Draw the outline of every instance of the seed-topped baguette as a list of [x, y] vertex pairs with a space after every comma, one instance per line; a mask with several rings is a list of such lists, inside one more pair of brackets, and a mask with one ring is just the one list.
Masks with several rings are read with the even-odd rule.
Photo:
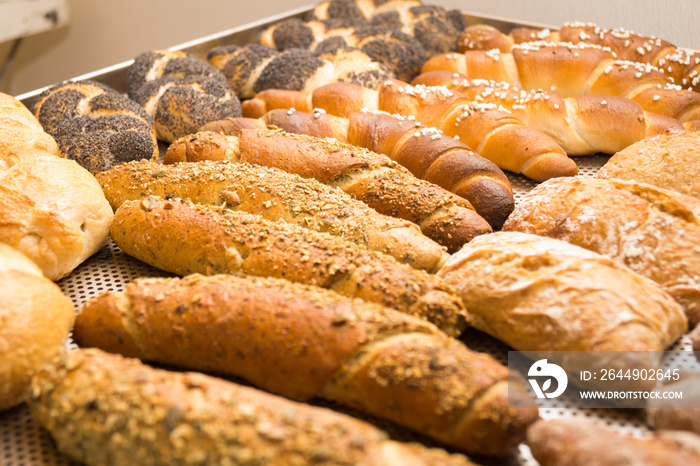
[[492, 228], [474, 209], [469, 201], [434, 184], [419, 179], [387, 157], [361, 148], [333, 140], [269, 129], [242, 129], [236, 136], [204, 131], [177, 140], [168, 148], [164, 160], [166, 164], [185, 161], [218, 160], [244, 161], [255, 164], [274, 167], [339, 188], [383, 214], [411, 221], [417, 224], [425, 235], [444, 246], [452, 253], [476, 236], [491, 232]]
[[157, 268], [183, 276], [192, 273], [212, 274], [241, 272], [251, 275], [277, 277], [334, 290], [342, 294], [375, 302], [431, 321], [450, 335], [458, 335], [464, 327], [465, 311], [458, 297], [435, 276], [400, 263], [388, 255], [366, 250], [340, 238], [281, 221], [273, 222], [251, 213], [181, 201], [148, 197], [141, 200], [127, 201], [117, 210], [111, 232], [113, 240], [124, 252]]
[[193, 202], [214, 205], [225, 204], [227, 208], [257, 214], [269, 220], [282, 220], [310, 229], [338, 236], [368, 249], [385, 253], [415, 268], [435, 272], [444, 262], [448, 256], [443, 247], [425, 236], [414, 223], [381, 214], [343, 192], [312, 179], [303, 178], [281, 170], [242, 162], [214, 161], [187, 162], [165, 165], [145, 160], [121, 165], [96, 176], [114, 210], [125, 201], [139, 199], [149, 195], [187, 199]]

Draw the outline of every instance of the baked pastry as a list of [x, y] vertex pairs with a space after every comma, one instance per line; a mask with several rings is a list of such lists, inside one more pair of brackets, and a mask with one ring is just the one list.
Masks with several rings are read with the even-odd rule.
[[[487, 333], [519, 351], [550, 352], [664, 351], [688, 330], [687, 320], [682, 307], [656, 284], [605, 256], [553, 238], [511, 231], [504, 231], [478, 237], [451, 256], [437, 275], [454, 289], [468, 310], [468, 324]], [[624, 359], [627, 355], [621, 354], [618, 359]]]
[[380, 213], [417, 223], [424, 235], [445, 246], [451, 254], [474, 237], [492, 231], [490, 225], [478, 214], [467, 200], [433, 184], [417, 178], [408, 171], [387, 157], [356, 146], [332, 140], [268, 129], [244, 129], [236, 136], [210, 132], [199, 132], [175, 142], [167, 150], [164, 160], [166, 164], [183, 161], [214, 160], [246, 161], [255, 164], [278, 168], [308, 178], [313, 178], [352, 195]]
[[[490, 356], [472, 351], [425, 321], [365, 301], [349, 299], [331, 291], [278, 279], [225, 275], [210, 276], [190, 275], [182, 279], [143, 279], [130, 283], [123, 292], [103, 294], [85, 303], [76, 322], [75, 340], [82, 347], [95, 347], [148, 361], [194, 370], [243, 378], [258, 388], [299, 401], [309, 401], [315, 397], [325, 398], [412, 429], [459, 451], [475, 454], [510, 456], [524, 437], [527, 426], [538, 418], [537, 406], [525, 389], [523, 379], [509, 378], [509, 371]], [[511, 409], [515, 399], [520, 409]]]
[[210, 50], [207, 55], [208, 62], [223, 73], [235, 93], [242, 99], [252, 98], [256, 93], [269, 89], [281, 89], [308, 92], [317, 87], [330, 82], [349, 82], [371, 88], [376, 87], [382, 80], [395, 77], [394, 73], [384, 65], [373, 60], [361, 50], [339, 50], [332, 53], [325, 53], [318, 56], [305, 49], [293, 48], [280, 52], [271, 47], [260, 44], [251, 44], [243, 46], [233, 45], [216, 47]]
[[698, 125], [694, 121], [700, 119], [700, 93], [681, 88], [673, 80], [651, 65], [619, 60], [610, 49], [591, 44], [554, 43], [542, 41], [514, 45], [510, 52], [472, 50], [461, 53], [448, 53], [434, 56], [423, 65], [422, 72], [437, 70], [447, 70], [460, 73], [471, 79], [486, 79], [498, 82], [502, 81], [526, 90], [552, 90], [566, 97], [581, 95], [614, 95], [627, 98], [639, 104], [646, 111], [676, 118], [685, 124]]
[[518, 231], [557, 238], [610, 257], [656, 282], [683, 306], [692, 326], [700, 320], [700, 224], [700, 201], [692, 197], [646, 184], [610, 179], [611, 180], [582, 177], [571, 177], [550, 180], [537, 186], [522, 199], [504, 225], [503, 230]]
[[651, 184], [666, 189], [671, 189], [693, 197], [700, 198], [700, 146], [700, 133], [688, 131], [682, 131], [677, 133], [663, 134], [641, 140], [618, 152], [609, 159], [598, 172], [597, 177], [606, 179], [613, 178]]
[[421, 445], [399, 443], [388, 439], [386, 433], [365, 422], [327, 409], [310, 406], [217, 378], [191, 372], [175, 372], [149, 367], [137, 360], [107, 353], [96, 349], [77, 349], [69, 352], [46, 367], [34, 380], [30, 406], [32, 415], [52, 436], [60, 451], [72, 459], [91, 466], [108, 464], [195, 465], [259, 463], [274, 466], [297, 464], [364, 464], [368, 465], [407, 464], [419, 466], [474, 466], [465, 456], [450, 454], [440, 449], [429, 449]]
[[527, 28], [515, 28], [507, 35], [486, 24], [470, 26], [464, 29], [460, 36], [459, 43], [460, 52], [468, 50], [490, 50], [497, 48], [502, 51], [509, 51], [514, 44], [541, 41], [595, 44], [610, 49], [618, 59], [652, 65], [671, 78], [675, 84], [696, 91], [700, 90], [700, 57], [697, 52], [678, 47], [663, 39], [652, 36], [645, 36], [622, 29], [605, 29], [590, 23], [573, 22], [562, 25], [558, 30]]
[[126, 84], [128, 95], [145, 109], [155, 123], [158, 139], [168, 142], [194, 132], [200, 127], [208, 122], [231, 116], [240, 116], [240, 102], [229, 86], [226, 78], [215, 68], [206, 62], [182, 51], [160, 50], [151, 50], [138, 55], [131, 66], [127, 69]]
[[0, 323], [0, 359], [2, 363], [2, 370], [0, 374], [0, 411], [8, 409], [28, 400], [32, 378], [44, 364], [48, 363], [65, 348], [64, 344], [75, 320], [75, 310], [70, 299], [62, 293], [58, 286], [45, 277], [39, 267], [18, 250], [0, 242]]
[[333, 54], [339, 51], [357, 49], [363, 52], [372, 60], [384, 65], [399, 79], [409, 80], [418, 74], [427, 57], [421, 44], [415, 38], [396, 29], [383, 26], [364, 25], [356, 27], [349, 22], [341, 20], [313, 21], [304, 22], [298, 18], [290, 18], [269, 27], [262, 32], [258, 42], [282, 52], [291, 49], [305, 49], [317, 55]]
[[[366, 111], [353, 113], [347, 118], [337, 117], [318, 110], [312, 113], [293, 110], [273, 109], [261, 117], [262, 127], [277, 127], [289, 133], [306, 134], [316, 137], [331, 138], [386, 155], [409, 170], [416, 177], [435, 184], [468, 200], [477, 212], [495, 229], [499, 228], [513, 209], [514, 201], [510, 182], [503, 172], [494, 163], [475, 153], [464, 143], [454, 138], [445, 136], [440, 130], [422, 125], [413, 119], [378, 111]], [[201, 130], [219, 131], [225, 134], [236, 134], [243, 123], [234, 118], [205, 125]]]
[[182, 276], [194, 273], [208, 275], [239, 272], [251, 275], [275, 277], [334, 290], [344, 295], [375, 302], [430, 321], [450, 335], [458, 335], [464, 328], [464, 309], [459, 299], [440, 279], [424, 271], [414, 269], [384, 254], [367, 250], [335, 236], [311, 230], [281, 221], [270, 221], [250, 213], [177, 200], [167, 200], [151, 197], [133, 201], [125, 201], [116, 212], [110, 235], [122, 251], [159, 269]]
[[526, 126], [502, 107], [492, 103], [477, 102], [440, 86], [414, 86], [395, 80], [385, 80], [376, 91], [347, 83], [333, 83], [322, 86], [309, 94], [278, 90], [263, 91], [243, 104], [243, 116], [258, 118], [274, 108], [291, 108], [306, 111], [321, 109], [332, 115], [346, 117], [365, 109], [412, 117], [423, 125], [439, 129], [446, 135], [458, 138], [477, 153], [494, 163], [502, 169], [522, 174], [536, 181], [542, 181], [554, 177], [575, 175], [579, 171], [576, 164], [556, 141], [541, 131]]
[[342, 191], [308, 178], [303, 178], [278, 169], [244, 163], [202, 161], [163, 165], [149, 161], [127, 163], [98, 174], [97, 178], [114, 210], [127, 200], [137, 200], [147, 196], [172, 197], [191, 200], [196, 203], [215, 205], [259, 215], [269, 220], [283, 220], [312, 230], [329, 233], [366, 248], [387, 254], [415, 268], [434, 272], [443, 264], [448, 255], [443, 247], [423, 235], [415, 223], [380, 214]]
[[554, 419], [537, 421], [529, 430], [527, 442], [534, 457], [541, 466], [583, 466], [587, 465], [612, 466], [624, 465], [663, 466], [674, 464], [697, 464], [700, 460], [700, 436], [688, 433], [668, 433], [637, 437], [617, 432], [608, 427], [598, 425], [592, 421], [576, 419]]
[[34, 115], [20, 101], [9, 95], [0, 92], [0, 152], [4, 153], [15, 148], [34, 148], [58, 155], [59, 151], [56, 142], [52, 136], [44, 131], [41, 125]]
[[113, 212], [94, 176], [75, 162], [37, 149], [17, 149], [12, 152], [0, 153], [0, 241], [9, 244], [25, 254], [38, 265], [48, 279], [57, 280], [69, 274], [80, 264], [103, 247], [106, 242], [113, 217]]
[[[698, 390], [700, 379], [700, 373], [683, 370], [683, 374], [675, 381], [671, 380], [655, 388], [661, 395], [648, 400], [645, 412], [647, 423], [654, 429], [658, 431], [677, 430], [688, 431], [700, 435], [700, 394]], [[682, 398], [670, 399], [677, 393], [682, 393]]]
[[456, 9], [446, 9], [437, 5], [425, 4], [418, 0], [396, 0], [388, 1], [370, 0], [328, 0], [317, 3], [307, 16], [307, 20], [341, 20], [358, 25], [368, 24], [376, 26], [383, 26], [398, 30], [415, 38], [422, 46], [428, 58], [436, 54], [456, 51], [458, 47], [459, 36], [466, 26], [466, 21], [462, 12]]
[[522, 90], [505, 82], [498, 82], [481, 79], [468, 79], [460, 74], [445, 70], [436, 70], [420, 74], [411, 83], [415, 85], [442, 86], [455, 93], [479, 102], [497, 105], [528, 127], [542, 131], [555, 140], [569, 156], [588, 155], [599, 153], [613, 154], [638, 141], [660, 134], [668, 134], [684, 130], [683, 124], [675, 118], [646, 111], [637, 103], [624, 97], [609, 95], [604, 96], [582, 95], [563, 98], [559, 93], [541, 90]]
[[93, 174], [130, 160], [153, 159], [158, 158], [158, 148], [153, 121], [139, 105], [108, 86], [92, 80], [64, 81], [48, 88], [39, 95], [30, 108], [44, 129], [55, 138], [62, 156], [74, 160]]

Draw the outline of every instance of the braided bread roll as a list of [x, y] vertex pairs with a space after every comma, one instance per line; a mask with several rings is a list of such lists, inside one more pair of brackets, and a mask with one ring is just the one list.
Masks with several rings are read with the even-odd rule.
[[7, 94], [0, 92], [0, 153], [8, 152], [15, 148], [32, 148], [59, 155], [58, 145], [52, 136], [46, 132], [36, 118], [22, 102]]
[[275, 277], [335, 290], [341, 294], [364, 299], [431, 321], [448, 334], [457, 336], [464, 328], [465, 312], [458, 298], [433, 275], [398, 262], [393, 257], [366, 249], [332, 235], [313, 231], [284, 221], [270, 221], [250, 213], [177, 200], [168, 201], [149, 196], [139, 201], [127, 201], [118, 209], [110, 232], [115, 242], [125, 253], [162, 270], [184, 276], [192, 273], [211, 274], [243, 272], [250, 275]]
[[409, 80], [420, 72], [420, 68], [427, 58], [420, 43], [414, 38], [397, 30], [385, 27], [368, 25], [355, 27], [344, 21], [314, 21], [304, 22], [297, 18], [291, 18], [271, 26], [262, 32], [259, 38], [259, 43], [276, 49], [280, 52], [295, 48], [307, 49], [317, 55], [327, 56], [342, 50], [358, 49], [367, 55], [370, 59], [383, 65], [400, 79]]
[[40, 94], [30, 108], [45, 131], [54, 137], [58, 145], [60, 155], [75, 161], [93, 174], [130, 160], [153, 159], [158, 158], [158, 148], [153, 120], [138, 104], [106, 85], [90, 80], [81, 81], [64, 81], [48, 88]]
[[588, 155], [600, 152], [613, 154], [637, 142], [652, 136], [683, 131], [685, 127], [674, 118], [645, 111], [640, 105], [624, 97], [583, 95], [564, 98], [555, 92], [539, 90], [524, 91], [505, 82], [497, 82], [480, 79], [469, 80], [463, 75], [445, 70], [437, 70], [423, 73], [414, 79], [413, 85], [442, 86], [457, 94], [483, 102], [494, 104], [505, 109], [526, 126], [542, 131], [554, 139], [566, 152], [569, 156]]
[[523, 28], [515, 28], [507, 35], [491, 26], [483, 24], [471, 26], [464, 29], [459, 38], [459, 51], [464, 52], [468, 50], [490, 50], [497, 48], [503, 52], [509, 52], [514, 44], [543, 41], [552, 42], [582, 43], [598, 45], [611, 50], [618, 59], [653, 65], [679, 85], [696, 92], [700, 90], [700, 55], [693, 51], [678, 47], [667, 41], [656, 37], [645, 36], [622, 29], [603, 29], [591, 23], [572, 22], [564, 24], [559, 30]]
[[154, 50], [142, 53], [135, 58], [133, 63], [127, 70], [126, 83], [127, 91], [130, 97], [144, 107], [155, 123], [158, 138], [167, 142], [171, 142], [178, 138], [191, 133], [207, 122], [231, 116], [240, 116], [240, 102], [229, 86], [226, 78], [215, 68], [204, 61], [182, 51]]
[[232, 45], [215, 47], [208, 52], [207, 59], [210, 64], [223, 73], [235, 93], [242, 99], [251, 98], [258, 92], [268, 89], [284, 89], [308, 92], [317, 87], [327, 83], [336, 81], [357, 83], [369, 87], [376, 87], [381, 80], [394, 77], [394, 73], [389, 68], [373, 60], [361, 50], [343, 50], [318, 56], [305, 49], [293, 48], [280, 53], [276, 49], [260, 44], [250, 44], [245, 46]]
[[[275, 279], [225, 275], [209, 276], [191, 275], [182, 279], [143, 279], [130, 283], [123, 292], [103, 294], [85, 304], [76, 322], [75, 337], [80, 347], [95, 347], [148, 361], [194, 370], [241, 377], [261, 389], [299, 401], [322, 397], [412, 429], [463, 452], [500, 456], [510, 455], [524, 437], [526, 427], [538, 418], [536, 406], [519, 379], [509, 380], [509, 371], [489, 356], [472, 351], [427, 322], [372, 303], [347, 298], [326, 290]], [[509, 397], [517, 398], [522, 409], [509, 409]]]
[[[437, 129], [423, 126], [412, 118], [407, 118], [382, 112], [354, 112], [347, 118], [336, 117], [319, 110], [314, 113], [277, 109], [264, 114], [261, 119], [267, 126], [280, 128], [289, 133], [305, 134], [317, 137], [331, 138], [386, 155], [409, 170], [415, 176], [437, 185], [468, 200], [477, 212], [495, 229], [499, 228], [513, 209], [514, 201], [510, 181], [496, 165], [475, 153], [461, 141], [445, 136]], [[236, 118], [205, 125], [202, 130], [218, 130], [227, 134], [235, 134], [239, 125]]]
[[437, 70], [447, 70], [460, 73], [470, 79], [480, 78], [498, 82], [503, 81], [522, 89], [549, 90], [555, 91], [565, 97], [585, 95], [613, 95], [625, 97], [640, 104], [646, 111], [672, 117], [689, 124], [700, 119], [700, 94], [674, 85], [672, 80], [653, 66], [628, 61], [618, 60], [613, 52], [600, 46], [581, 43], [577, 45], [566, 43], [532, 42], [513, 46], [510, 52], [486, 51], [473, 50], [462, 53], [451, 53], [438, 55], [428, 60], [422, 68], [422, 72]]
[[466, 26], [466, 21], [462, 12], [456, 9], [447, 10], [437, 5], [425, 5], [419, 0], [393, 0], [389, 1], [367, 0], [328, 0], [318, 3], [307, 15], [307, 20], [325, 20], [338, 19], [357, 25], [367, 24], [388, 27], [402, 32], [416, 38], [422, 46], [427, 57], [439, 54], [457, 50], [459, 36]]
[[121, 165], [98, 175], [97, 179], [114, 211], [127, 200], [137, 200], [146, 196], [175, 197], [212, 205], [225, 205], [229, 208], [259, 215], [269, 220], [283, 220], [312, 230], [325, 232], [345, 239], [363, 247], [390, 255], [399, 261], [418, 269], [434, 272], [443, 264], [447, 256], [444, 248], [423, 235], [415, 223], [382, 215], [342, 191], [313, 180], [293, 175], [281, 170], [246, 163], [216, 162], [205, 161], [164, 165], [149, 161], [141, 161]]
[[358, 147], [330, 140], [303, 135], [286, 133], [280, 130], [259, 130], [243, 129], [237, 137], [211, 132], [200, 132], [177, 141], [168, 148], [164, 160], [166, 164], [185, 161], [220, 160], [241, 161], [278, 168], [306, 178], [312, 178], [350, 194], [380, 213], [416, 223], [425, 235], [445, 247], [451, 254], [476, 236], [493, 231], [490, 225], [478, 214], [467, 200], [433, 184], [419, 179], [387, 157]]
[[108, 464], [195, 465], [259, 463], [274, 466], [297, 464], [324, 464], [381, 466], [392, 464], [408, 464], [418, 466], [475, 466], [462, 455], [449, 454], [440, 449], [430, 449], [418, 444], [406, 444], [388, 440], [386, 433], [367, 423], [327, 409], [305, 405], [231, 382], [197, 373], [172, 372], [147, 366], [137, 360], [107, 353], [96, 349], [80, 349], [71, 351], [46, 366], [34, 380], [30, 406], [33, 417], [51, 433], [60, 451], [76, 461], [92, 466]]

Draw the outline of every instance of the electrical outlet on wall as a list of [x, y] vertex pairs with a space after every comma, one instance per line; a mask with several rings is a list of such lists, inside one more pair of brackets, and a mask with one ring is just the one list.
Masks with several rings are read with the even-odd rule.
[[0, 42], [7, 41], [31, 35], [66, 25], [69, 20], [69, 9], [66, 0], [0, 0]]

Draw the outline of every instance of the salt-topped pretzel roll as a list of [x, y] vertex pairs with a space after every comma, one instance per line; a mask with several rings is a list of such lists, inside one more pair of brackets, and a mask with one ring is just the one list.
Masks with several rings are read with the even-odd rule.
[[200, 132], [177, 141], [168, 148], [164, 160], [166, 164], [184, 161], [217, 160], [243, 161], [255, 164], [278, 168], [308, 178], [313, 178], [352, 195], [380, 213], [410, 221], [417, 224], [425, 235], [447, 248], [451, 254], [474, 237], [492, 231], [490, 225], [478, 215], [469, 201], [438, 186], [418, 178], [386, 156], [358, 147], [332, 140], [274, 130], [243, 129], [237, 136], [211, 132]]
[[414, 38], [398, 30], [383, 26], [375, 26], [369, 25], [355, 26], [343, 20], [315, 21], [305, 22], [298, 18], [291, 18], [272, 25], [262, 32], [259, 38], [259, 43], [274, 48], [280, 52], [296, 48], [308, 50], [317, 55], [327, 56], [341, 50], [359, 49], [371, 59], [387, 67], [399, 79], [408, 80], [417, 75], [426, 58], [422, 45]]
[[242, 99], [252, 98], [256, 93], [269, 89], [279, 89], [309, 92], [313, 89], [327, 83], [339, 81], [356, 83], [369, 87], [376, 87], [381, 80], [394, 77], [394, 73], [384, 65], [373, 60], [361, 50], [343, 50], [318, 56], [305, 49], [295, 48], [280, 52], [273, 48], [260, 44], [251, 44], [243, 46], [232, 45], [215, 47], [206, 54], [208, 62], [223, 73], [235, 93]]
[[682, 307], [656, 284], [610, 258], [564, 241], [537, 235], [510, 231], [503, 231], [478, 237], [452, 256], [437, 274], [457, 290], [469, 312], [469, 324], [493, 336], [519, 351], [564, 351], [579, 352], [602, 351], [664, 351], [687, 331], [688, 325]]
[[137, 56], [127, 70], [126, 83], [127, 91], [130, 97], [144, 107], [155, 122], [158, 138], [167, 142], [171, 142], [179, 137], [192, 133], [205, 123], [230, 116], [240, 116], [240, 102], [229, 86], [227, 80], [217, 69], [206, 62], [182, 51], [151, 50]]
[[[130, 283], [123, 292], [103, 294], [85, 304], [76, 322], [75, 340], [82, 347], [95, 347], [152, 362], [218, 374], [242, 377], [258, 388], [299, 401], [322, 397], [405, 426], [462, 452], [503, 456], [511, 454], [524, 437], [527, 426], [538, 418], [537, 407], [518, 378], [509, 379], [509, 371], [491, 357], [471, 350], [425, 321], [364, 301], [347, 298], [330, 291], [280, 280], [228, 275], [210, 276], [191, 275], [182, 279], [143, 279]], [[509, 409], [509, 398], [519, 400], [520, 409]]]
[[478, 78], [505, 82], [525, 90], [552, 90], [566, 97], [581, 95], [615, 95], [625, 97], [639, 103], [646, 111], [673, 117], [684, 123], [700, 119], [700, 94], [673, 84], [673, 80], [651, 65], [619, 60], [611, 50], [600, 46], [582, 43], [576, 45], [568, 43], [534, 42], [514, 45], [510, 52], [486, 51], [473, 50], [462, 53], [451, 53], [438, 55], [428, 60], [422, 68], [422, 72], [442, 69], [460, 73], [471, 79]]
[[138, 104], [124, 95], [105, 85], [91, 80], [65, 81], [48, 88], [39, 95], [30, 108], [45, 131], [55, 138], [61, 156], [74, 160], [93, 174], [130, 160], [153, 159], [158, 158], [158, 148], [153, 120]]
[[671, 464], [695, 464], [700, 462], [700, 437], [694, 434], [668, 431], [651, 435], [636, 436], [618, 432], [608, 427], [600, 425], [591, 420], [572, 419], [562, 419], [540, 420], [528, 430], [527, 443], [534, 457], [541, 466], [583, 466], [587, 465], [612, 466], [624, 465], [665, 466]]
[[413, 85], [443, 86], [453, 92], [480, 102], [495, 104], [505, 109], [526, 126], [542, 131], [553, 138], [570, 156], [595, 154], [599, 152], [613, 154], [636, 142], [652, 136], [685, 130], [683, 125], [674, 118], [645, 111], [640, 105], [624, 97], [583, 95], [564, 98], [555, 92], [539, 90], [521, 90], [506, 82], [498, 82], [480, 79], [469, 80], [465, 76], [446, 70], [437, 70], [423, 73], [413, 80]]
[[449, 454], [441, 449], [430, 449], [416, 443], [408, 444], [389, 440], [385, 432], [363, 421], [323, 408], [310, 406], [217, 378], [193, 372], [175, 372], [152, 368], [136, 360], [94, 349], [76, 349], [47, 365], [34, 380], [30, 405], [32, 415], [52, 436], [59, 450], [73, 460], [91, 466], [108, 464], [193, 465], [258, 463], [275, 466], [298, 464], [376, 465], [405, 464], [420, 466], [468, 466], [473, 465], [464, 455]]
[[496, 164], [499, 168], [522, 174], [539, 182], [556, 176], [569, 176], [577, 174], [577, 165], [553, 139], [541, 131], [525, 126], [503, 108], [495, 104], [479, 102], [461, 96], [444, 87], [436, 86], [414, 86], [395, 80], [385, 80], [377, 91], [346, 83], [336, 83], [325, 85], [308, 94], [281, 91], [269, 94], [263, 93], [248, 101], [244, 109], [246, 116], [261, 116], [274, 107], [290, 108], [284, 103], [303, 103], [305, 108], [322, 109], [335, 116], [349, 117], [354, 111], [377, 110], [414, 118], [423, 125], [437, 128], [447, 135], [456, 137], [480, 155]]
[[24, 104], [10, 95], [0, 92], [0, 152], [6, 152], [16, 148], [34, 148], [54, 154], [59, 155], [59, 152], [57, 144], [53, 137], [45, 131], [37, 119]]
[[675, 84], [696, 91], [700, 90], [700, 56], [694, 51], [678, 47], [667, 41], [653, 36], [645, 36], [623, 29], [607, 29], [601, 28], [591, 23], [573, 22], [564, 24], [559, 30], [523, 28], [514, 28], [510, 33], [505, 34], [491, 26], [483, 24], [471, 26], [464, 29], [459, 38], [459, 51], [476, 50], [490, 50], [496, 48], [504, 52], [510, 51], [513, 45], [528, 42], [546, 41], [551, 42], [586, 43], [598, 45], [608, 48], [615, 53], [618, 59], [650, 64], [671, 78]]
[[690, 323], [695, 325], [700, 319], [700, 200], [677, 192], [642, 183], [581, 177], [550, 180], [541, 184], [528, 193], [517, 206], [504, 225], [504, 230], [526, 232], [560, 239], [610, 257], [629, 267], [634, 271], [655, 281], [684, 307]]
[[38, 149], [16, 149], [6, 152], [0, 152], [0, 241], [14, 247], [27, 256], [41, 268], [45, 276], [51, 280], [58, 280], [68, 275], [78, 266], [104, 246], [107, 240], [113, 212], [94, 176], [76, 162]]
[[126, 253], [159, 269], [184, 276], [193, 273], [212, 274], [241, 272], [251, 275], [277, 277], [334, 290], [342, 294], [379, 303], [397, 310], [429, 320], [451, 335], [458, 335], [463, 328], [465, 311], [458, 298], [435, 276], [396, 261], [393, 257], [363, 248], [336, 236], [311, 230], [282, 221], [269, 221], [256, 214], [177, 200], [165, 200], [149, 196], [145, 199], [124, 202], [115, 214], [115, 220], [110, 232], [116, 244]]
[[269, 220], [281, 220], [314, 230], [336, 235], [371, 250], [379, 251], [413, 267], [434, 273], [448, 256], [444, 248], [423, 235], [415, 223], [382, 215], [342, 191], [308, 178], [303, 178], [281, 170], [243, 162], [235, 163], [227, 161], [205, 161], [164, 165], [149, 161], [141, 161], [121, 165], [98, 175], [97, 179], [115, 211], [124, 201], [138, 199], [150, 195], [188, 199], [196, 203], [219, 205], [225, 204], [228, 208], [257, 214]]
[[416, 0], [371, 1], [363, 0], [331, 0], [318, 3], [306, 17], [310, 20], [343, 20], [352, 24], [361, 25], [366, 24], [386, 26], [401, 31], [414, 37], [420, 42], [428, 57], [441, 53], [457, 50], [459, 36], [466, 25], [466, 21], [462, 12], [456, 9], [447, 10], [437, 5], [428, 5]]
[[440, 130], [420, 124], [413, 118], [377, 111], [354, 112], [347, 118], [335, 117], [320, 110], [310, 113], [277, 109], [267, 113], [261, 118], [269, 125], [278, 127], [288, 132], [306, 134], [319, 137], [330, 137], [386, 155], [409, 170], [417, 177], [435, 184], [468, 200], [479, 214], [494, 228], [500, 228], [505, 219], [512, 211], [514, 203], [511, 185], [504, 173], [494, 163], [475, 153], [463, 142], [443, 134]]
[[683, 131], [678, 133], [660, 135], [642, 140], [614, 154], [603, 166], [598, 172], [597, 178], [614, 178], [651, 184], [667, 189], [671, 189], [700, 199], [700, 132]]

